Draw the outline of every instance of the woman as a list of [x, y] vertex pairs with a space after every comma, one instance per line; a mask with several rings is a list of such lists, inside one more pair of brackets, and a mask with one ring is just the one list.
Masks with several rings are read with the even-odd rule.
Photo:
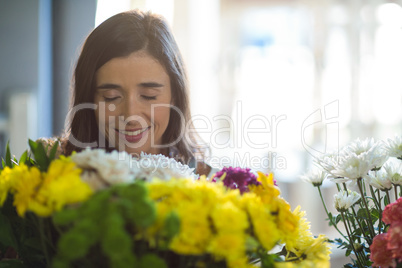
[[191, 167], [196, 167], [196, 174], [209, 175], [211, 168], [201, 161], [196, 164], [195, 157], [202, 159], [205, 152], [198, 144], [194, 131], [189, 131], [192, 127], [189, 102], [187, 79], [181, 55], [170, 29], [164, 19], [160, 16], [135, 10], [118, 14], [105, 21], [90, 33], [85, 42], [75, 69], [72, 99], [72, 107], [69, 114], [65, 137], [62, 143], [63, 154], [69, 155], [74, 151], [80, 151], [86, 147], [103, 148], [110, 151], [115, 149], [133, 154], [145, 153], [162, 154], [175, 158]]

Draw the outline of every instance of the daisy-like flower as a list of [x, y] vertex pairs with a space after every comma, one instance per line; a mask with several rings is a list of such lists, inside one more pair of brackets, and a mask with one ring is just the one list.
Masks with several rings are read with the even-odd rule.
[[379, 169], [386, 162], [389, 157], [387, 151], [385, 150], [381, 141], [377, 141], [373, 138], [369, 139], [368, 138], [363, 140], [357, 139], [345, 147], [343, 149], [343, 158], [347, 160], [350, 157], [354, 157], [356, 156], [363, 161], [367, 162], [370, 168], [370, 170], [375, 169]]
[[[344, 182], [348, 179], [353, 180], [361, 178], [366, 175], [371, 168], [369, 161], [366, 160], [353, 153], [351, 153], [348, 155], [343, 157], [340, 164], [339, 165], [336, 169], [331, 171], [331, 173], [336, 176], [335, 177], [334, 181], [339, 182]], [[337, 179], [339, 178], [348, 178], [346, 179]]]
[[322, 168], [324, 170], [329, 173], [331, 177], [337, 177], [331, 173], [331, 171], [336, 170], [339, 164], [339, 153], [337, 152], [331, 152], [325, 154], [320, 157], [314, 159], [316, 164]]
[[368, 175], [365, 175], [364, 177], [370, 185], [380, 190], [385, 191], [390, 190], [392, 187], [392, 183], [389, 177], [387, 172], [383, 168], [378, 171], [369, 171]]
[[383, 168], [385, 171], [388, 177], [393, 185], [398, 185], [402, 186], [402, 161], [388, 161], [388, 162], [384, 164]]
[[386, 143], [385, 148], [388, 152], [389, 156], [398, 158], [398, 159], [402, 160], [402, 135], [394, 135], [396, 136], [392, 139], [388, 138]]
[[341, 191], [334, 195], [334, 205], [338, 212], [344, 212], [359, 201], [361, 199], [361, 195], [358, 193], [354, 191], [349, 190], [345, 191], [346, 190], [341, 190]]
[[316, 169], [311, 169], [313, 170], [309, 170], [308, 172], [301, 176], [301, 179], [306, 182], [311, 183], [314, 187], [318, 187], [322, 185], [323, 182], [327, 176], [326, 172], [322, 171], [324, 170]]
[[128, 153], [115, 151], [109, 153], [102, 149], [93, 149], [87, 148], [86, 150], [72, 155], [71, 159], [79, 168], [83, 169], [82, 179], [88, 183], [89, 183], [92, 189], [97, 190], [101, 189], [114, 184], [123, 183], [128, 183], [133, 181], [134, 177], [130, 169], [130, 162], [132, 158]]
[[138, 159], [132, 158], [130, 162], [130, 169], [132, 173], [136, 179], [144, 179], [150, 181], [154, 178], [157, 178], [163, 180], [168, 180], [172, 178], [191, 178], [194, 180], [198, 179], [199, 176], [194, 173], [194, 168], [191, 168], [187, 165], [181, 163], [172, 158], [170, 158], [161, 154], [147, 154], [142, 152]]

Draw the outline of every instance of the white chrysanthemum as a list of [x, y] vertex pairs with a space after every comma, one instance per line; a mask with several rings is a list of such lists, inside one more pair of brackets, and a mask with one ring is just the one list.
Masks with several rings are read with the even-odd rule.
[[316, 187], [321, 186], [324, 180], [327, 176], [326, 172], [323, 171], [319, 169], [314, 169], [310, 170], [305, 174], [301, 176], [301, 179], [304, 181], [312, 184]]
[[155, 178], [163, 180], [167, 180], [173, 177], [176, 178], [187, 178], [198, 179], [198, 176], [194, 172], [194, 168], [190, 168], [190, 167], [179, 162], [172, 158], [167, 157], [161, 154], [156, 155], [152, 154], [141, 153], [140, 158], [136, 159], [133, 158], [130, 164], [131, 170], [134, 175], [135, 179], [144, 179], [149, 181]]
[[385, 171], [388, 177], [393, 185], [398, 185], [402, 186], [402, 161], [388, 161], [388, 162], [384, 164], [383, 168]]
[[399, 136], [395, 135], [394, 139], [392, 139], [388, 138], [386, 143], [385, 148], [388, 152], [389, 156], [396, 157], [401, 160], [402, 160], [402, 135]]
[[354, 191], [349, 190], [345, 191], [346, 190], [341, 190], [341, 191], [334, 195], [334, 205], [338, 212], [344, 212], [349, 208], [355, 204], [361, 199], [361, 195], [358, 193]]
[[[360, 158], [360, 157], [353, 153], [348, 154], [348, 155], [343, 157], [339, 165], [336, 169], [331, 171], [332, 174], [336, 177], [345, 178], [353, 180], [356, 179], [361, 178], [366, 175], [371, 168], [368, 161], [365, 159]], [[336, 178], [335, 181], [340, 182], [341, 179]]]
[[392, 188], [392, 184], [390, 179], [386, 171], [383, 168], [378, 171], [369, 171], [368, 175], [364, 176], [364, 177], [370, 185], [380, 190], [385, 191], [389, 190]]
[[346, 146], [342, 150], [342, 157], [340, 158], [346, 159], [351, 156], [354, 157], [355, 155], [363, 161], [366, 161], [370, 168], [370, 170], [377, 169], [381, 168], [381, 167], [386, 161], [389, 157], [387, 152], [384, 148], [383, 143], [372, 138], [367, 138], [363, 140], [357, 139]]
[[332, 152], [325, 154], [318, 158], [315, 158], [315, 162], [324, 170], [327, 172], [328, 172], [329, 175], [334, 176], [331, 172], [333, 170], [337, 169], [338, 165], [339, 157], [338, 152]]
[[[95, 176], [104, 183], [102, 184], [111, 185], [121, 183], [128, 183], [133, 181], [134, 177], [130, 169], [130, 161], [132, 158], [128, 153], [115, 151], [109, 153], [102, 149], [93, 149], [87, 148], [87, 149], [73, 155], [72, 156], [72, 161], [76, 163], [78, 167], [82, 168], [85, 171], [97, 172], [97, 177], [95, 174], [91, 174], [91, 181], [94, 181]], [[84, 178], [89, 176], [83, 176]]]

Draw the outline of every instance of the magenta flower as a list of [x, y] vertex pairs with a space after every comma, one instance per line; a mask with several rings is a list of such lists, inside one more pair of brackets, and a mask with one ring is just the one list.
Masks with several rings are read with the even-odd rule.
[[232, 189], [239, 189], [241, 194], [245, 193], [243, 192], [248, 192], [249, 190], [248, 186], [251, 185], [260, 185], [261, 183], [257, 180], [257, 176], [250, 171], [252, 170], [248, 168], [244, 168], [236, 167], [237, 168], [229, 167], [224, 167], [223, 169], [215, 174], [214, 178], [221, 178], [226, 172], [226, 175], [223, 180], [223, 183], [227, 188]]
[[396, 259], [397, 259], [398, 262], [402, 262], [402, 221], [398, 221], [400, 222], [394, 222], [390, 227], [388, 231], [388, 238], [387, 249], [391, 251], [392, 253], [392, 257]]
[[372, 262], [373, 260], [373, 267], [390, 267], [395, 268], [396, 266], [396, 262], [392, 255], [393, 255], [391, 251], [387, 249], [388, 237], [388, 233], [383, 233], [374, 237], [373, 242], [370, 246], [370, 251], [371, 253], [370, 258]]
[[402, 224], [402, 197], [401, 197], [394, 202], [386, 206], [383, 212], [383, 222], [387, 224], [391, 224], [391, 225], [397, 222], [401, 222]]

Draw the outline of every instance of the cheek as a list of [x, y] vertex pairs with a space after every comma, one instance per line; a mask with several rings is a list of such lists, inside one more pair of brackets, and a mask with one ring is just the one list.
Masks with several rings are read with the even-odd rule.
[[167, 126], [169, 122], [170, 114], [170, 107], [159, 107], [154, 109], [153, 117], [152, 119], [155, 124], [159, 125], [160, 128], [165, 129], [166, 129]]

